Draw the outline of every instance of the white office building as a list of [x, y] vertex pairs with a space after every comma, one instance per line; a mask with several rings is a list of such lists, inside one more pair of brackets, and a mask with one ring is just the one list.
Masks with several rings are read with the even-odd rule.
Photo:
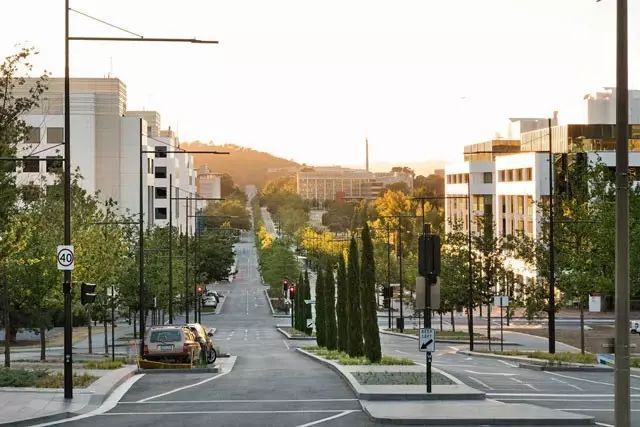
[[[162, 210], [167, 203], [156, 189], [167, 185], [159, 173], [160, 169], [167, 160], [154, 153], [156, 146], [168, 146], [161, 142], [159, 115], [155, 113], [133, 114], [126, 112], [126, 85], [117, 78], [73, 78], [71, 82], [71, 167], [81, 175], [80, 185], [90, 193], [98, 193], [102, 200], [112, 200], [116, 202], [121, 212], [135, 216], [139, 215], [140, 161], [142, 155], [143, 218], [146, 224], [162, 225], [166, 223]], [[31, 128], [26, 141], [18, 145], [18, 156], [47, 158], [47, 161], [24, 161], [16, 167], [18, 185], [48, 186], [54, 182], [56, 169], [61, 167], [59, 158], [64, 155], [64, 78], [51, 78], [48, 84], [49, 88], [43, 95], [40, 105], [23, 118]], [[171, 158], [174, 162], [166, 168], [174, 171], [178, 177], [176, 185], [182, 195], [195, 193], [195, 173], [192, 169], [193, 162], [190, 156]], [[181, 201], [175, 214], [184, 216], [185, 203]]]
[[[616, 87], [606, 87], [599, 91], [585, 95], [584, 99], [586, 103], [587, 111], [587, 124], [615, 124], [616, 120]], [[629, 107], [629, 123], [640, 123], [640, 90], [630, 90], [628, 95]]]

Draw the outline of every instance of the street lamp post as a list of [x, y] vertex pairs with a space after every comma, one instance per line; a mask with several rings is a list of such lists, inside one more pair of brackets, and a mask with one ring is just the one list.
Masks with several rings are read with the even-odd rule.
[[[65, 144], [64, 151], [65, 165], [63, 178], [64, 194], [64, 245], [71, 245], [71, 174], [70, 137], [71, 133], [70, 112], [70, 83], [69, 60], [70, 55], [69, 42], [74, 41], [140, 42], [167, 42], [213, 44], [217, 44], [217, 41], [208, 40], [173, 38], [145, 38], [141, 36], [133, 37], [104, 37], [70, 36], [69, 31], [69, 12], [74, 9], [69, 8], [69, 0], [65, 0], [65, 36], [64, 40], [65, 52], [64, 103], [64, 134]], [[71, 271], [67, 270], [64, 273], [63, 293], [64, 298], [64, 399], [73, 399], [72, 366], [72, 351], [71, 328], [72, 324], [71, 303], [71, 286], [72, 280]], [[139, 280], [140, 330], [140, 358], [144, 352], [144, 269], [143, 236], [144, 228], [142, 186], [143, 181], [142, 176], [142, 155], [140, 161], [140, 223], [139, 250], [140, 276]], [[140, 146], [142, 152], [142, 119], [140, 119]], [[95, 20], [92, 16], [82, 13], [85, 16]], [[97, 20], [108, 25], [113, 25]], [[136, 34], [123, 30], [131, 34]]]
[[630, 294], [629, 283], [629, 199], [628, 189], [629, 183], [629, 161], [628, 134], [629, 130], [628, 83], [628, 34], [627, 0], [617, 0], [617, 63], [616, 106], [616, 201], [615, 298], [616, 327], [615, 338], [615, 371], [614, 375], [615, 389], [615, 425], [619, 427], [626, 427], [630, 425], [630, 396], [629, 325]]

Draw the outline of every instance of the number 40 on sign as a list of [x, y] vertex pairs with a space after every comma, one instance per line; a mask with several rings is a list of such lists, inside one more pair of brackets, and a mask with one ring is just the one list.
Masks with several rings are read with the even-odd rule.
[[75, 266], [75, 258], [74, 249], [73, 245], [58, 245], [57, 248], [57, 266], [58, 270], [73, 270]]

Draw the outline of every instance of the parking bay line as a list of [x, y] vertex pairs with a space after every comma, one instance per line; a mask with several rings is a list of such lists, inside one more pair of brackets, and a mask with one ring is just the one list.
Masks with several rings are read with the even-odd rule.
[[[561, 374], [555, 372], [545, 371], [547, 374], [575, 380], [580, 381], [596, 384], [605, 385], [609, 386], [614, 387], [614, 384], [605, 382], [592, 380]], [[638, 391], [640, 388], [636, 387], [630, 387], [630, 389]]]
[[[504, 397], [545, 397], [568, 398], [574, 398], [578, 397], [591, 398], [615, 398], [615, 394], [580, 394], [558, 393], [486, 393], [486, 397], [493, 397], [497, 398]], [[640, 394], [632, 394], [631, 397], [634, 398], [640, 398]]]
[[138, 403], [145, 402], [156, 398], [161, 397], [181, 391], [187, 389], [198, 386], [204, 384], [229, 373], [231, 370], [224, 372], [220, 373], [212, 377], [196, 383], [189, 385], [177, 388], [173, 390], [139, 400]]
[[118, 404], [178, 404], [201, 403], [273, 403], [306, 402], [310, 403], [315, 402], [353, 402], [358, 401], [358, 399], [352, 398], [338, 398], [334, 399], [275, 399], [253, 400], [204, 400], [186, 401], [182, 400], [178, 401], [153, 401], [137, 402], [133, 401], [121, 402]]
[[347, 412], [343, 409], [335, 410], [330, 409], [326, 410], [260, 410], [250, 411], [252, 410], [232, 411], [225, 410], [217, 411], [170, 411], [148, 412], [109, 412], [99, 415], [102, 416], [126, 416], [139, 415], [143, 416], [154, 415], [187, 415], [210, 414], [285, 414], [292, 413], [290, 414], [313, 413], [340, 413]]

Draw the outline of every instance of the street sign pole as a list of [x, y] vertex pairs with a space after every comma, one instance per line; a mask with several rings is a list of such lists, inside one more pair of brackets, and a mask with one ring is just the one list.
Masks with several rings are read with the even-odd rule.
[[501, 352], [505, 351], [504, 350], [503, 345], [504, 345], [503, 334], [503, 304], [501, 304], [500, 307], [500, 324], [501, 342]]
[[430, 328], [421, 328], [419, 336], [419, 351], [426, 351], [426, 382], [427, 394], [432, 392], [431, 376], [432, 352], [435, 351], [435, 331]]

